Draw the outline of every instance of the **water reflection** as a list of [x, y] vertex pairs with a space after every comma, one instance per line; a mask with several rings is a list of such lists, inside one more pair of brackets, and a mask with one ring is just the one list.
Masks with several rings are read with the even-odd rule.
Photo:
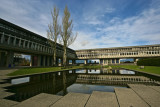
[[105, 68], [101, 69], [77, 69], [75, 72], [78, 74], [101, 74], [108, 75], [106, 74], [119, 75], [125, 74], [132, 75], [136, 75], [134, 74], [139, 75], [134, 72], [135, 71], [125, 70], [118, 70], [120, 69], [109, 70]]
[[40, 93], [45, 93], [63, 95], [67, 94], [69, 92], [75, 92], [90, 93], [93, 91], [102, 91], [113, 92], [115, 87], [119, 86], [120, 87], [126, 87], [126, 85], [131, 83], [142, 84], [156, 84], [156, 81], [150, 78], [144, 76], [136, 72], [127, 70], [121, 70], [115, 69], [117, 70], [97, 69], [80, 69], [76, 70], [71, 70], [62, 72], [58, 72], [50, 73], [40, 74], [24, 77], [11, 79], [12, 86], [7, 87], [8, 91], [15, 93], [15, 95], [7, 97], [7, 99], [15, 100], [18, 101], [22, 101], [36, 95]]
[[128, 88], [124, 86], [124, 87], [117, 86], [113, 86], [99, 85], [84, 84], [80, 84], [76, 83], [72, 85], [67, 88], [68, 92], [74, 92], [90, 94], [94, 91], [98, 91], [109, 92], [114, 92], [114, 88]]
[[11, 80], [11, 84], [20, 84], [25, 83], [30, 81], [30, 77], [26, 77], [22, 78], [14, 79]]
[[[22, 101], [26, 99], [31, 97], [40, 93], [44, 93], [55, 94], [61, 91], [63, 91], [63, 95], [67, 94], [67, 87], [71, 85], [76, 82], [77, 74], [74, 73], [70, 74], [69, 71], [65, 71], [67, 72], [60, 72], [44, 74], [36, 75], [28, 77], [30, 78], [30, 81], [26, 83], [18, 84], [12, 85], [14, 86], [7, 87], [8, 91], [15, 93], [16, 94], [7, 98], [10, 99], [18, 101]], [[11, 81], [16, 80], [16, 79], [12, 79]], [[23, 79], [18, 79], [18, 77], [17, 80], [21, 80]]]
[[122, 74], [135, 74], [135, 72], [134, 71], [126, 70], [119, 70], [119, 73]]

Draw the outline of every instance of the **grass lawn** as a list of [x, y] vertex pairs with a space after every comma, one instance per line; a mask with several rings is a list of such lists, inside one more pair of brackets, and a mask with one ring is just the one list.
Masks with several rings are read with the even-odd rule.
[[41, 67], [37, 68], [24, 68], [17, 70], [16, 71], [9, 74], [7, 75], [11, 76], [24, 75], [30, 74], [41, 73], [50, 72], [59, 71], [73, 69], [88, 68], [92, 68], [96, 69], [97, 67], [97, 69], [102, 67], [99, 65], [95, 65], [97, 66], [70, 66], [70, 68], [64, 69], [61, 67], [49, 67], [39, 68]]
[[146, 72], [155, 74], [159, 74], [160, 76], [160, 67], [154, 66], [145, 66], [144, 69], [140, 69], [140, 67], [135, 65], [119, 65], [115, 66], [112, 66], [112, 68], [124, 68], [134, 70]]
[[[59, 71], [73, 69], [88, 68], [97, 69], [101, 68], [101, 65], [95, 65], [97, 66], [93, 65], [95, 66], [72, 66], [69, 68], [63, 69], [60, 67], [52, 67], [36, 68], [23, 68], [9, 74], [7, 75], [11, 76], [24, 75], [30, 74], [41, 73], [50, 72]], [[140, 69], [139, 66], [133, 65], [115, 65], [117, 66], [112, 66], [113, 70], [115, 68], [124, 68], [134, 70], [146, 72], [155, 74], [159, 74], [160, 76], [160, 67], [152, 66], [145, 66], [144, 69]], [[103, 66], [103, 68], [109, 67], [107, 66]]]

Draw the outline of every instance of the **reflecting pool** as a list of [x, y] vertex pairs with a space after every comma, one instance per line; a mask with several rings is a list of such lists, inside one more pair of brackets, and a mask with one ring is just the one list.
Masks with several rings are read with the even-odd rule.
[[76, 69], [74, 70], [62, 71], [50, 73], [39, 74], [27, 76], [16, 77], [9, 80], [10, 83], [14, 85], [5, 88], [10, 92], [15, 93], [15, 94], [6, 98], [7, 99], [9, 99], [17, 101], [22, 101], [38, 94], [42, 93], [46, 93], [60, 95], [65, 95], [69, 92], [84, 93], [91, 94], [93, 90], [94, 91], [114, 92], [114, 88], [118, 87], [121, 88], [127, 88], [127, 84], [133, 84], [131, 83], [142, 84], [149, 84], [156, 85], [156, 80], [138, 72], [133, 71], [129, 70], [119, 69], [112, 70], [104, 69]]

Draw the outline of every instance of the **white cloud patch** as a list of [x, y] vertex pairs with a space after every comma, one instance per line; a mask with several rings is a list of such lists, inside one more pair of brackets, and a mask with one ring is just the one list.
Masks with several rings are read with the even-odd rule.
[[[79, 38], [78, 37], [73, 47], [71, 48], [76, 49], [81, 49], [98, 48], [117, 47], [122, 46], [126, 46], [143, 45], [156, 44], [160, 44], [160, 8], [153, 8], [142, 11], [139, 15], [130, 17], [125, 19], [121, 19], [117, 17], [112, 19], [109, 22], [109, 26], [107, 23], [106, 26], [98, 27], [97, 27], [96, 31], [89, 32], [85, 33], [87, 32], [80, 33]], [[90, 42], [88, 44], [82, 45], [86, 40]]]
[[50, 14], [49, 14], [52, 3], [50, 4], [46, 2], [45, 1], [45, 5], [39, 1], [34, 1], [36, 0], [31, 1], [21, 0], [22, 1], [16, 0], [2, 0], [0, 4], [0, 10], [1, 18], [2, 18], [19, 26], [24, 27], [24, 28], [41, 35], [45, 37], [46, 37], [46, 32], [47, 26], [49, 22]]
[[[73, 19], [76, 24], [75, 29], [78, 30], [78, 36], [75, 42], [70, 47], [74, 49], [78, 49], [99, 48], [116, 47], [123, 46], [142, 45], [153, 44], [160, 44], [160, 5], [159, 7], [160, 2], [155, 0], [153, 0], [152, 4], [151, 2], [151, 7], [146, 10], [144, 10], [140, 13], [135, 16], [131, 16], [127, 18], [123, 19], [117, 16], [110, 19], [105, 19], [107, 15], [109, 16], [110, 14], [115, 12], [118, 11], [116, 7], [111, 6], [105, 2], [98, 2], [99, 4], [98, 3], [97, 5], [97, 1], [92, 1], [82, 8], [80, 12], [79, 17], [81, 19]], [[46, 2], [34, 0], [30, 1], [24, 0], [1, 0], [0, 7], [0, 17], [8, 21], [31, 31], [39, 34], [45, 37], [46, 37], [46, 32], [48, 23], [50, 23], [51, 19], [50, 10], [52, 9], [53, 5], [53, 1], [44, 1]], [[62, 16], [60, 13], [60, 18], [59, 22], [61, 22], [61, 18]], [[126, 4], [122, 3], [122, 4], [127, 5], [127, 2]], [[71, 13], [72, 17], [73, 13]], [[124, 5], [122, 8], [125, 7]], [[63, 15], [63, 12], [59, 12], [62, 13]]]

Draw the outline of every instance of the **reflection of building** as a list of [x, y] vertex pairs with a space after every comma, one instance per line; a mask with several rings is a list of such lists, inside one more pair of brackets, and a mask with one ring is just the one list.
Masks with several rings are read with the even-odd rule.
[[[99, 74], [95, 74], [96, 70], [87, 70], [92, 72], [94, 73], [86, 73], [86, 71], [82, 70], [81, 74], [79, 71], [77, 74], [76, 70], [60, 72], [48, 73], [40, 74], [29, 76], [28, 75], [25, 82], [24, 78], [25, 79], [24, 77], [17, 79], [19, 78], [14, 78], [16, 79], [12, 80], [12, 84], [14, 81], [14, 85], [12, 86], [7, 87], [8, 90], [16, 94], [7, 98], [10, 99], [18, 101], [22, 101], [24, 100], [40, 93], [45, 93], [54, 94], [63, 95], [67, 94], [67, 88], [71, 85], [75, 83], [82, 84], [88, 84], [93, 85], [91, 84], [106, 85], [117, 85], [121, 86], [122, 85], [126, 86], [128, 84], [137, 83], [135, 84], [157, 85], [158, 82], [154, 80], [147, 77], [142, 76], [134, 74], [135, 75], [130, 75], [106, 74], [101, 74], [101, 72], [102, 71], [98, 70]], [[16, 84], [16, 82], [17, 80], [17, 83], [20, 83], [20, 84]], [[21, 82], [20, 81], [19, 79], [21, 79]], [[115, 70], [114, 73], [116, 72]], [[22, 81], [23, 79], [23, 83]]]
[[[66, 88], [71, 85], [76, 81], [77, 75], [73, 73], [65, 72], [58, 72], [54, 73], [51, 73], [35, 75], [29, 77], [29, 82], [27, 81], [26, 83], [18, 84], [8, 87], [6, 87], [10, 90], [7, 90], [16, 94], [14, 95], [9, 97], [9, 99], [15, 100], [17, 101], [21, 101], [31, 97], [40, 93], [44, 93], [55, 94], [61, 91], [63, 91], [67, 92]], [[65, 92], [64, 94], [66, 94]]]
[[76, 83], [91, 84], [96, 84], [111, 85], [124, 85], [136, 83], [137, 84], [152, 84], [152, 85], [156, 84], [155, 81], [149, 78], [142, 76], [130, 76], [126, 75], [128, 76], [122, 75], [124, 76], [116, 75], [78, 75], [76, 82]]

